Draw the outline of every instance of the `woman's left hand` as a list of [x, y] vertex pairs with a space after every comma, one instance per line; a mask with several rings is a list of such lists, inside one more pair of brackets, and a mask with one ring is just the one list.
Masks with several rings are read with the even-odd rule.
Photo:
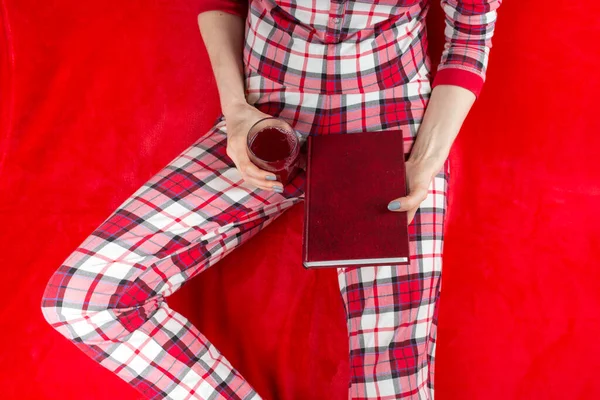
[[406, 175], [408, 190], [407, 196], [394, 199], [388, 204], [388, 209], [395, 212], [407, 211], [408, 224], [411, 223], [417, 210], [422, 202], [427, 198], [429, 187], [433, 178], [440, 170], [444, 163], [439, 160], [434, 160], [414, 161], [409, 159], [405, 162], [406, 170]]

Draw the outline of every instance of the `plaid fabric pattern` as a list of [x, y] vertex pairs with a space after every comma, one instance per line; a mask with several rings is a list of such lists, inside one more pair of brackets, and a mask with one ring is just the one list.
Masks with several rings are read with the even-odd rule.
[[[394, 0], [360, 1], [331, 0], [327, 1], [250, 1], [247, 17], [247, 37], [244, 56], [246, 61], [254, 70], [269, 79], [298, 90], [331, 94], [372, 92], [419, 80], [430, 81], [430, 59], [428, 55], [425, 18], [431, 2], [424, 0]], [[458, 0], [441, 0], [445, 16], [445, 28], [446, 43], [437, 72], [444, 71], [439, 82], [459, 85], [474, 91], [478, 95], [486, 75], [486, 71], [497, 12], [502, 0], [465, 2]]]
[[501, 6], [502, 0], [480, 1], [440, 0], [445, 16], [445, 31], [446, 41], [438, 71], [450, 68], [457, 68], [480, 76], [485, 81], [486, 72], [497, 16], [497, 9]]
[[[246, 184], [226, 153], [226, 124], [222, 116], [211, 128], [136, 191], [88, 236], [51, 276], [41, 299], [42, 313], [50, 325], [93, 359], [151, 399], [262, 399], [256, 391], [207, 338], [182, 315], [168, 307], [168, 296], [252, 237], [289, 208], [304, 199], [305, 173], [300, 173], [279, 193], [258, 189]], [[310, 134], [348, 133], [403, 128], [405, 139], [404, 153], [411, 150], [431, 92], [427, 62], [415, 70], [390, 71], [392, 81], [379, 83], [385, 76], [374, 66], [371, 85], [368, 69], [361, 68], [362, 47], [346, 35], [358, 35], [361, 28], [377, 19], [380, 36], [391, 43], [387, 60], [398, 59], [396, 41], [403, 42], [411, 22], [400, 24], [393, 5], [380, 4], [376, 7], [357, 2], [332, 2], [331, 7], [342, 6], [344, 19], [331, 44], [330, 54], [344, 54], [358, 62], [355, 74], [318, 73], [315, 65], [339, 67], [340, 59], [323, 54], [313, 57], [310, 49], [296, 54], [285, 50], [290, 43], [276, 41], [288, 31], [302, 28], [279, 24], [262, 2], [253, 2], [245, 53], [247, 101], [267, 113], [284, 118], [296, 128], [302, 142]], [[428, 194], [409, 227], [411, 264], [337, 269], [340, 294], [347, 316], [351, 372], [348, 388], [348, 399], [433, 399], [438, 300], [441, 289], [442, 246], [449, 170], [448, 161], [431, 182]], [[321, 13], [294, 2], [290, 9], [296, 17], [320, 27], [328, 26]], [[370, 10], [367, 14], [353, 12], [362, 6]], [[278, 66], [269, 72], [263, 69], [266, 65]], [[282, 52], [288, 54], [287, 59], [280, 59]], [[333, 394], [323, 393], [324, 400]]]

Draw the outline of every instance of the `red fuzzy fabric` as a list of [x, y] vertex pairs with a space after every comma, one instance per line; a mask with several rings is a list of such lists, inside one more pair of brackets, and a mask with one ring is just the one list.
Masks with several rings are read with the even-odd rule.
[[[600, 341], [600, 270], [595, 252], [600, 248], [600, 140], [597, 104], [600, 91], [598, 40], [600, 33], [600, 2], [506, 2], [500, 9], [486, 83], [454, 145], [451, 156], [451, 179], [436, 364], [436, 400], [453, 399], [600, 399]], [[41, 293], [52, 272], [120, 203], [210, 127], [218, 113], [218, 98], [210, 65], [196, 24], [197, 1], [64, 1], [0, 0], [0, 125], [0, 197], [2, 281], [6, 295], [0, 309], [1, 332], [0, 371], [2, 399], [140, 399], [140, 395], [125, 382], [96, 363], [47, 325], [40, 311]], [[300, 262], [303, 207], [298, 204], [250, 241], [169, 298], [170, 305], [188, 317], [217, 346], [266, 400], [344, 400], [349, 372], [345, 318], [334, 270], [305, 271]], [[433, 2], [429, 22], [432, 61], [440, 60], [444, 23], [438, 3]]]

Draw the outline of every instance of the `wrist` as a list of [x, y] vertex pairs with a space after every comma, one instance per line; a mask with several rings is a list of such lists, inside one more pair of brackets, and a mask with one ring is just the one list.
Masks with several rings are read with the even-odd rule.
[[416, 163], [438, 164], [443, 163], [447, 158], [449, 154], [449, 148], [430, 139], [426, 141], [425, 135], [421, 136], [422, 141], [418, 141], [419, 137], [417, 134], [417, 138], [411, 149], [410, 154], [407, 160]]
[[410, 158], [406, 160], [406, 165], [411, 165], [420, 169], [420, 170], [427, 171], [433, 176], [437, 174], [441, 168], [443, 168], [445, 162], [447, 158], [439, 157], [430, 157], [432, 158], [420, 159], [412, 159]]
[[447, 158], [450, 153], [446, 151], [430, 149], [423, 152], [417, 152], [411, 151], [407, 161], [414, 163], [423, 164], [443, 164]]
[[224, 115], [226, 119], [229, 116], [234, 116], [238, 114], [249, 107], [251, 107], [245, 99], [235, 99], [222, 104], [221, 108]]
[[415, 163], [424, 163], [443, 164], [449, 155], [450, 149], [457, 133], [457, 129], [448, 129], [448, 127], [442, 128], [441, 124], [430, 119], [421, 124], [411, 149], [408, 160]]
[[409, 156], [406, 161], [408, 164], [412, 164], [424, 170], [430, 171], [432, 175], [435, 175], [443, 166], [449, 155], [449, 151], [444, 148], [438, 148], [431, 146], [422, 148], [418, 146], [413, 146]]

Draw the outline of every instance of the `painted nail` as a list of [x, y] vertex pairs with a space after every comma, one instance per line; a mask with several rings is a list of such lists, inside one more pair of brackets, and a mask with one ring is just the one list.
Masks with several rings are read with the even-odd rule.
[[388, 205], [388, 209], [391, 210], [396, 210], [400, 208], [400, 202], [396, 200], [391, 202]]
[[281, 186], [273, 186], [274, 191], [279, 192], [277, 193], [282, 193], [283, 191], [283, 187]]
[[274, 181], [276, 180], [276, 176], [274, 175], [268, 175], [264, 178], [267, 180]]

